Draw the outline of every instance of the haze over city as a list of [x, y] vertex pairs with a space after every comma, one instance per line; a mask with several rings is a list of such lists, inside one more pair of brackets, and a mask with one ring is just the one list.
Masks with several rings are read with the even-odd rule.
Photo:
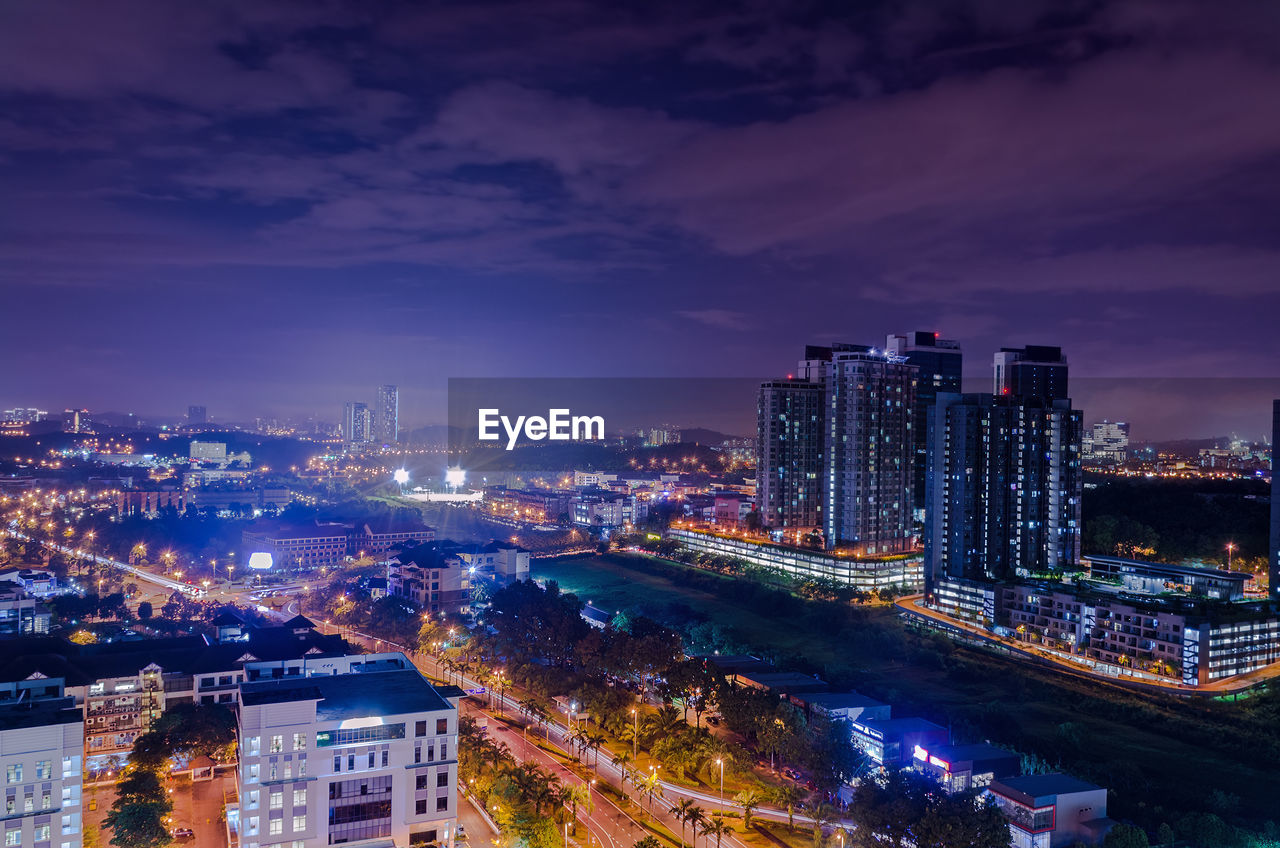
[[[1280, 116], [1260, 106], [1280, 84], [1276, 10], [1249, 3], [876, 2], [856, 4], [604, 4], [563, 1], [418, 5], [391, 3], [9, 3], [0, 14], [0, 182], [4, 187], [1, 333], [8, 342], [0, 393], [6, 403], [179, 415], [188, 403], [204, 403], [222, 420], [329, 413], [369, 384], [399, 383], [406, 422], [440, 422], [447, 376], [767, 376], [791, 369], [796, 342], [877, 341], [889, 332], [930, 329], [963, 342], [969, 375], [984, 378], [992, 350], [1031, 342], [1062, 345], [1079, 377], [1273, 377], [1280, 344], [1271, 322], [1280, 309], [1280, 266], [1273, 242]], [[1187, 435], [1221, 435], [1213, 427], [1186, 420]]]

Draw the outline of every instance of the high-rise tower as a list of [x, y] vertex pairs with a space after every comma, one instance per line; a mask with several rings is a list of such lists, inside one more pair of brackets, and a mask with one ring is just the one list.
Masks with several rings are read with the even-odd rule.
[[1060, 348], [1047, 346], [1027, 346], [1023, 348], [1003, 348], [994, 356], [994, 394], [1024, 399], [1036, 399], [1049, 402], [1068, 398], [1068, 363]]
[[962, 378], [962, 352], [958, 341], [939, 338], [939, 334], [932, 332], [914, 332], [909, 334], [889, 335], [886, 344], [886, 351], [904, 358], [907, 363], [917, 367], [916, 400], [912, 415], [913, 456], [912, 461], [914, 504], [917, 517], [921, 517], [927, 506], [925, 496], [926, 486], [928, 435], [928, 411], [934, 404], [939, 393], [960, 393]]
[[398, 442], [398, 389], [396, 385], [387, 384], [378, 387], [372, 418], [372, 437], [375, 442], [390, 445]]

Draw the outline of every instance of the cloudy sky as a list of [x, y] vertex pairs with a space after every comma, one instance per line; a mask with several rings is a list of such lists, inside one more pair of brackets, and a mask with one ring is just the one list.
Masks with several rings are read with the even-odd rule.
[[447, 376], [767, 376], [788, 371], [804, 342], [881, 341], [886, 333], [925, 328], [962, 341], [970, 373], [982, 374], [999, 345], [1062, 344], [1080, 377], [1280, 376], [1280, 5], [1256, 1], [862, 0], [844, 3], [523, 1], [434, 3], [43, 0], [0, 4], [0, 403], [176, 414], [199, 402], [221, 419], [314, 412], [336, 420], [343, 399], [370, 399], [377, 382], [398, 382], [409, 424], [437, 418]]

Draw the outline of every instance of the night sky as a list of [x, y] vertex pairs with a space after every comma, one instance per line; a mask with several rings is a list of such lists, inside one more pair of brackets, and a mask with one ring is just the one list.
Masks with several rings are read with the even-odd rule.
[[[995, 347], [1031, 343], [1063, 345], [1078, 376], [1280, 376], [1280, 4], [1260, 2], [937, 0], [838, 3], [550, 2], [43, 2], [0, 4], [0, 405], [79, 406], [175, 416], [197, 403], [221, 420], [314, 412], [336, 421], [344, 399], [371, 400], [376, 383], [398, 382], [407, 425], [439, 419], [447, 376], [769, 376], [788, 372], [806, 342], [883, 342], [884, 334], [926, 328], [963, 341], [971, 374], [986, 374]], [[1258, 436], [1269, 408], [1259, 402]]]

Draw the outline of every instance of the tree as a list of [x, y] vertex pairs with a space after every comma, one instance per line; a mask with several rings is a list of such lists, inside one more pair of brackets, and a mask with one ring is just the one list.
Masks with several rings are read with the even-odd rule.
[[794, 831], [794, 812], [806, 797], [806, 793], [797, 785], [791, 783], [787, 783], [775, 788], [772, 793], [774, 802], [787, 811], [788, 817], [788, 831]]
[[755, 809], [761, 805], [763, 799], [760, 793], [754, 789], [749, 789], [741, 791], [735, 796], [734, 801], [742, 808], [743, 812], [744, 827], [750, 829], [752, 825], [752, 819]]
[[648, 835], [634, 843], [634, 848], [661, 848], [661, 843], [653, 835]]
[[724, 835], [732, 832], [732, 828], [721, 815], [714, 815], [700, 827], [700, 832], [705, 838], [714, 835], [716, 839], [716, 848], [720, 848], [722, 838]]
[[806, 812], [814, 822], [812, 836], [814, 848], [822, 848], [824, 837], [824, 828], [837, 820], [837, 811], [832, 805], [825, 802], [818, 802], [808, 806]]
[[136, 738], [130, 760], [141, 769], [160, 770], [169, 758], [176, 756], [216, 755], [224, 752], [235, 740], [235, 717], [227, 707], [221, 705], [185, 703], [173, 705], [154, 722], [149, 730]]
[[169, 843], [170, 837], [164, 825], [164, 817], [172, 810], [172, 805], [159, 778], [152, 770], [135, 768], [117, 784], [117, 797], [103, 823], [113, 831], [111, 844], [124, 848], [159, 848]]
[[684, 848], [684, 842], [683, 842], [685, 830], [691, 811], [697, 808], [694, 801], [688, 798], [684, 798], [677, 802], [669, 811], [681, 825], [680, 846]]
[[1146, 832], [1141, 828], [1125, 823], [1118, 823], [1111, 828], [1103, 842], [1103, 848], [1149, 848], [1149, 842]]
[[1175, 839], [1174, 831], [1168, 823], [1162, 822], [1157, 829], [1157, 841], [1159, 845], [1166, 846], [1171, 846]]
[[139, 620], [146, 621], [152, 618], [153, 612], [152, 603], [144, 601], [139, 604], [137, 613]]

